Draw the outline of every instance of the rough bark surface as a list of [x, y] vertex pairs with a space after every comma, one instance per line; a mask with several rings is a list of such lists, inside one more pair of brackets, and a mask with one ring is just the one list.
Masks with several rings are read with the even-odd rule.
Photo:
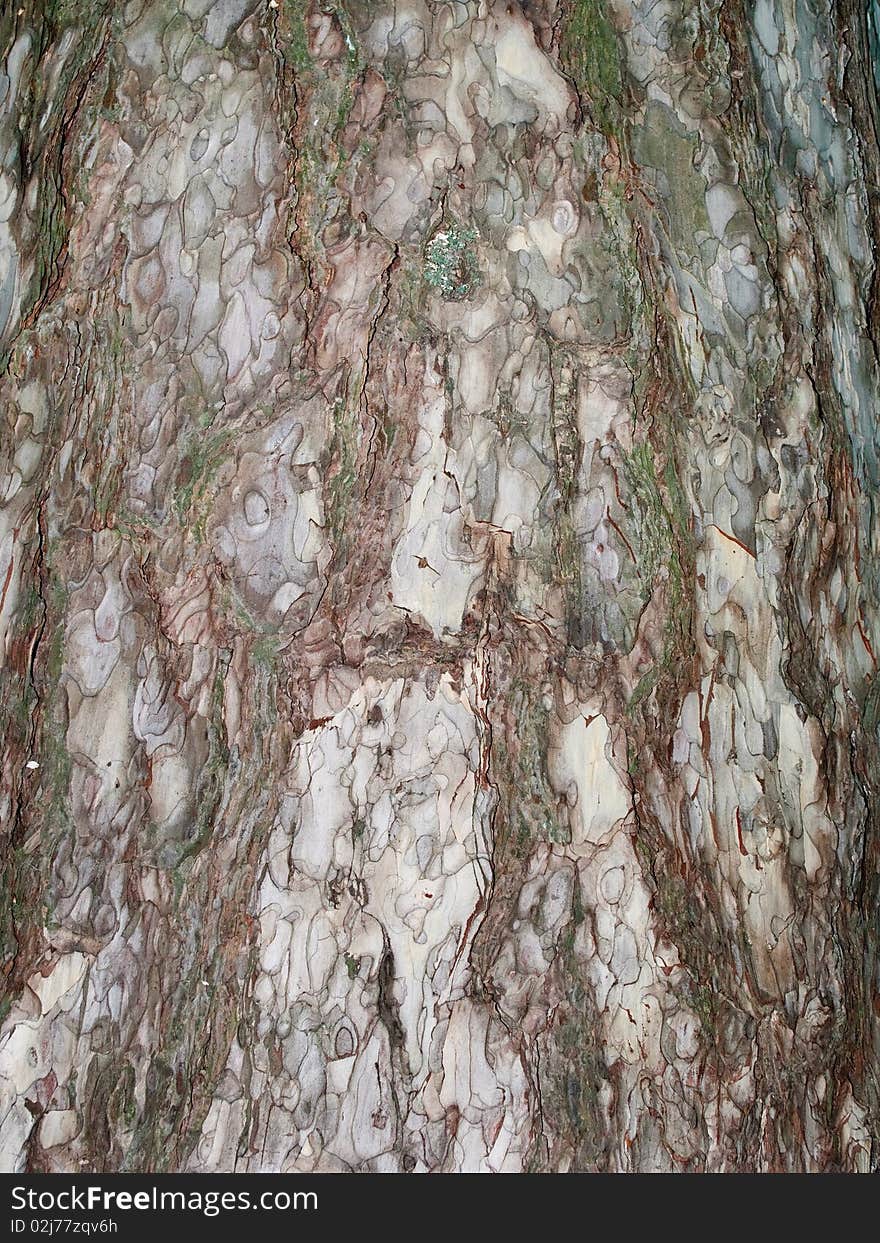
[[0, 15], [0, 810], [3, 854], [0, 1163], [5, 1171], [873, 1170], [878, 1164], [878, 758], [880, 617], [877, 7], [854, 0], [131, 0], [20, 0]]

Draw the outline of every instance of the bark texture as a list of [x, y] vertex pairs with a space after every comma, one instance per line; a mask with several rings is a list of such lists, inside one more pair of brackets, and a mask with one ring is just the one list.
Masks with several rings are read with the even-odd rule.
[[0, 809], [3, 859], [0, 1162], [7, 1171], [873, 1170], [878, 1164], [878, 758], [880, 617], [877, 5], [855, 0], [20, 0], [0, 15]]

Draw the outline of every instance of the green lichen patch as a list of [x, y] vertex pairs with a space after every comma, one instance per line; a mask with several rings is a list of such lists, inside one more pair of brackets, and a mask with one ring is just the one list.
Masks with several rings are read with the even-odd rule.
[[45, 18], [54, 26], [60, 29], [76, 25], [81, 26], [94, 25], [103, 18], [109, 6], [108, 0], [49, 0], [45, 7]]
[[226, 456], [230, 437], [227, 431], [193, 439], [182, 462], [175, 494], [174, 505], [178, 520], [182, 524], [194, 512], [193, 528], [198, 540], [204, 539], [206, 516], [198, 502], [204, 498], [219, 467]]
[[283, 7], [284, 24], [286, 37], [283, 46], [283, 54], [296, 74], [304, 74], [311, 70], [313, 63], [308, 44], [308, 35], [306, 26], [307, 4], [304, 0], [285, 0]]
[[347, 51], [344, 79], [340, 93], [336, 119], [336, 129], [339, 133], [347, 124], [354, 98], [353, 85], [366, 66], [363, 58], [352, 21], [344, 6], [340, 4], [336, 9], [336, 15], [342, 29]]
[[547, 750], [550, 733], [550, 712], [534, 687], [517, 678], [510, 690], [510, 702], [516, 725], [514, 733], [516, 741], [513, 748], [499, 742], [496, 753], [498, 785], [500, 789], [513, 792], [504, 821], [504, 842], [518, 858], [526, 860], [536, 842], [543, 841], [564, 844], [570, 841], [570, 829], [560, 821], [557, 798], [549, 783]]
[[[547, 1130], [558, 1146], [551, 1149], [551, 1160], [555, 1160], [564, 1153], [570, 1157], [572, 1171], [591, 1172], [604, 1168], [605, 1144], [601, 1104], [602, 1090], [608, 1075], [597, 1035], [599, 1020], [594, 998], [585, 980], [584, 965], [577, 951], [577, 934], [586, 917], [581, 896], [580, 882], [576, 877], [572, 900], [571, 919], [560, 937], [553, 969], [563, 1001], [555, 1010], [553, 1021], [546, 1034], [546, 1047], [542, 1050], [543, 1114]], [[545, 1168], [538, 1158], [531, 1167], [537, 1172]]]
[[280, 658], [280, 641], [277, 635], [266, 633], [261, 633], [254, 639], [251, 649], [252, 658], [255, 665], [270, 673], [275, 671]]
[[15, 679], [13, 692], [0, 701], [0, 734], [8, 750], [20, 763], [35, 759], [39, 768], [29, 771], [22, 786], [22, 809], [27, 808], [23, 824], [15, 823], [5, 838], [0, 857], [0, 957], [5, 961], [15, 958], [20, 942], [27, 939], [27, 925], [37, 920], [50, 926], [56, 900], [52, 864], [60, 839], [73, 827], [68, 803], [72, 761], [66, 745], [66, 712], [58, 690], [62, 671], [64, 620], [69, 596], [59, 579], [49, 543], [41, 589], [32, 585], [23, 600], [13, 633], [12, 651], [31, 649], [31, 663], [24, 675]]
[[[41, 754], [44, 787], [48, 795], [44, 825], [44, 848], [48, 849], [50, 843], [54, 844], [73, 827], [69, 801], [70, 784], [74, 763], [67, 747], [67, 726], [64, 713], [59, 710], [44, 715]], [[57, 688], [60, 683], [63, 654], [63, 624], [58, 623], [50, 641], [48, 678], [50, 687]]]
[[223, 712], [225, 674], [231, 658], [229, 652], [224, 649], [213, 681], [210, 712], [207, 723], [208, 754], [199, 777], [197, 789], [197, 809], [194, 823], [186, 841], [166, 846], [164, 861], [176, 868], [199, 853], [211, 838], [224, 800], [224, 794], [230, 767], [230, 751], [226, 735]]
[[641, 340], [651, 307], [650, 295], [640, 275], [635, 230], [627, 204], [624, 184], [619, 178], [609, 177], [603, 178], [597, 197], [597, 204], [604, 227], [600, 235], [600, 246], [607, 256], [610, 272], [615, 285], [621, 330], [630, 340], [628, 354], [634, 370], [638, 368], [636, 341]]
[[552, 356], [554, 398], [552, 428], [554, 454], [556, 463], [556, 478], [559, 497], [555, 523], [554, 556], [548, 559], [545, 569], [545, 581], [561, 584], [565, 593], [568, 639], [573, 646], [583, 646], [586, 634], [583, 599], [582, 551], [574, 520], [574, 506], [577, 499], [579, 467], [583, 451], [577, 425], [577, 395], [573, 368], [563, 366], [565, 360], [561, 350], [555, 349]]
[[711, 232], [705, 204], [707, 185], [705, 177], [695, 166], [698, 144], [697, 138], [686, 131], [681, 121], [669, 107], [660, 101], [651, 100], [646, 107], [644, 123], [633, 130], [633, 151], [639, 164], [648, 171], [646, 175], [652, 180], [661, 199], [671, 233], [676, 243], [686, 255], [695, 251], [697, 236]]
[[622, 95], [622, 80], [619, 49], [615, 29], [608, 15], [604, 0], [575, 0], [570, 6], [568, 19], [564, 26], [560, 49], [562, 64], [574, 82], [580, 94], [588, 98], [591, 113], [600, 127], [604, 129], [610, 126]]
[[304, 261], [324, 263], [324, 233], [327, 228], [341, 227], [346, 213], [346, 187], [342, 184], [346, 171], [372, 149], [369, 144], [356, 143], [346, 132], [358, 85], [366, 65], [351, 18], [342, 3], [331, 7], [346, 47], [346, 55], [330, 63], [310, 59], [306, 23], [308, 6], [300, 0], [288, 0], [283, 26], [287, 40], [281, 52], [289, 66], [295, 100], [291, 115], [290, 129], [296, 140], [292, 156], [292, 177], [295, 193], [290, 244]]
[[469, 296], [477, 286], [479, 279], [479, 269], [473, 244], [478, 235], [475, 229], [462, 227], [454, 223], [447, 223], [432, 236], [425, 250], [424, 277], [427, 284], [447, 300], [460, 300]]
[[346, 524], [355, 483], [358, 442], [358, 423], [355, 411], [345, 401], [337, 400], [333, 408], [333, 437], [331, 447], [331, 461], [335, 464], [335, 469], [325, 488], [324, 499], [326, 522], [336, 548], [342, 547], [346, 538]]
[[676, 583], [680, 588], [681, 570], [676, 554], [673, 525], [674, 521], [661, 493], [653, 447], [647, 442], [636, 446], [623, 464], [633, 506], [633, 520], [639, 557], [639, 572], [649, 586], [662, 567], [666, 567]]
[[631, 544], [635, 552], [637, 571], [647, 599], [659, 582], [663, 582], [666, 595], [666, 620], [662, 651], [656, 664], [646, 671], [636, 686], [626, 708], [630, 714], [644, 700], [648, 699], [676, 664], [677, 656], [685, 646], [690, 616], [686, 603], [686, 582], [692, 568], [693, 551], [687, 501], [670, 459], [660, 474], [651, 444], [647, 441], [635, 446], [623, 463], [631, 509], [630, 522]]

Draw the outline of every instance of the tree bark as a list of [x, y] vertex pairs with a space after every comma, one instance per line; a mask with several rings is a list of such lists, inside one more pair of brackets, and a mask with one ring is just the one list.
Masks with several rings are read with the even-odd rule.
[[22, 0], [0, 16], [0, 713], [3, 859], [0, 1162], [6, 1171], [868, 1171], [878, 1168], [878, 788], [880, 533], [877, 4], [851, 0], [308, 0]]

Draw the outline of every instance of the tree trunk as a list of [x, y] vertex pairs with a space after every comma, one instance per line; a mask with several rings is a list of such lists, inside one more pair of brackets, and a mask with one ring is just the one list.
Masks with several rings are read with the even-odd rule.
[[267, 0], [20, 0], [0, 16], [0, 418], [0, 705], [3, 863], [0, 1160], [5, 1171], [873, 1170], [878, 1164], [878, 753], [880, 628], [878, 174], [878, 6], [855, 0]]

